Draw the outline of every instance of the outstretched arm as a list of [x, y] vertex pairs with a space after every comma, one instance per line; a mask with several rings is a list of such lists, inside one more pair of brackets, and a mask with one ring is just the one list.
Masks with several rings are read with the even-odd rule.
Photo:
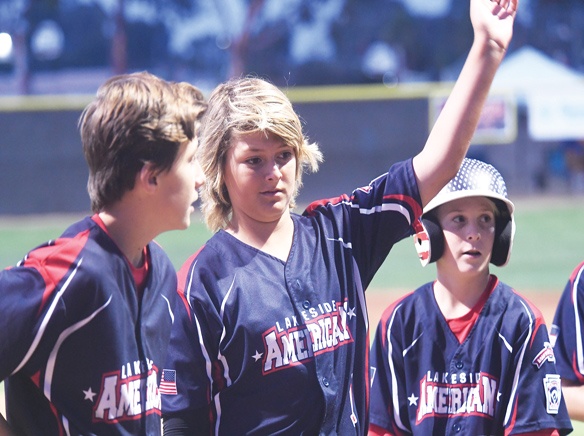
[[413, 163], [423, 205], [427, 204], [449, 180], [455, 176], [466, 154], [480, 117], [481, 112], [496, 72], [503, 59], [512, 37], [513, 27], [519, 0], [470, 0], [470, 16], [474, 32], [474, 40], [462, 70], [443, 109], [434, 126], [422, 151], [414, 157]]

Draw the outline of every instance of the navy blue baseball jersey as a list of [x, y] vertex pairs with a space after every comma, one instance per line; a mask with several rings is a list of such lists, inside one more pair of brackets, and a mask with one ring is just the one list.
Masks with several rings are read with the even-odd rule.
[[31, 435], [155, 435], [161, 433], [161, 399], [158, 387], [169, 339], [173, 315], [170, 309], [176, 296], [176, 274], [172, 264], [161, 248], [155, 243], [148, 244], [149, 270], [141, 300], [138, 296], [130, 265], [109, 236], [90, 216], [67, 228], [60, 238], [34, 249], [16, 266], [0, 272], [0, 379], [6, 379], [7, 419], [18, 432]]
[[561, 398], [561, 382], [556, 370], [554, 355], [549, 340], [546, 326], [540, 311], [508, 286], [492, 276], [489, 290], [490, 294], [466, 338], [460, 343], [440, 311], [433, 292], [433, 283], [428, 283], [390, 305], [383, 314], [378, 326], [371, 353], [371, 423], [396, 435], [408, 434], [429, 435], [433, 434], [494, 435], [520, 434], [546, 429], [558, 429], [562, 435], [571, 432], [571, 425], [565, 405]]
[[577, 384], [584, 384], [584, 343], [583, 339], [584, 331], [584, 262], [581, 262], [573, 271], [566, 285], [557, 307], [550, 333], [557, 361], [556, 365], [559, 373], [562, 377]]
[[173, 372], [177, 392], [163, 395], [163, 414], [209, 407], [210, 426], [216, 434], [363, 434], [367, 428], [369, 377], [369, 333], [364, 291], [394, 244], [413, 232], [413, 226], [421, 212], [420, 201], [411, 160], [393, 166], [389, 172], [347, 196], [316, 202], [310, 205], [302, 216], [293, 214], [294, 233], [292, 247], [286, 262], [251, 247], [224, 231], [219, 231], [179, 271], [179, 292], [182, 302], [172, 333], [167, 370]]

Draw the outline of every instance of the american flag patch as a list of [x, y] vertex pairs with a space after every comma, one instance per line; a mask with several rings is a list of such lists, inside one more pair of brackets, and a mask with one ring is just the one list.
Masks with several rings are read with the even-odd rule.
[[160, 394], [173, 395], [177, 395], [176, 376], [176, 370], [163, 369], [162, 376], [160, 384], [159, 389]]
[[559, 326], [554, 324], [552, 324], [549, 333], [549, 335], [551, 346], [554, 347], [558, 337], [560, 330]]

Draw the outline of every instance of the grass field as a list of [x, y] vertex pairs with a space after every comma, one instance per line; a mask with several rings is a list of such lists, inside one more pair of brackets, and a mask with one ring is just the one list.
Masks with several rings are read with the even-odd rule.
[[[584, 234], [581, 230], [584, 220], [584, 197], [538, 198], [532, 197], [515, 200], [517, 210], [515, 215], [517, 228], [511, 261], [505, 268], [493, 267], [493, 272], [519, 290], [554, 291], [562, 287], [569, 274], [579, 261], [584, 258]], [[31, 248], [58, 235], [79, 216], [48, 215], [40, 217], [0, 217], [0, 268], [13, 265]], [[412, 240], [408, 238], [396, 245], [372, 282], [371, 289], [375, 291], [388, 288], [409, 289], [435, 276], [433, 265], [423, 269], [418, 262]], [[196, 215], [189, 230], [167, 232], [156, 239], [166, 250], [177, 268], [211, 236]]]
[[[517, 229], [510, 264], [502, 268], [492, 267], [492, 272], [535, 303], [542, 311], [547, 322], [550, 323], [560, 294], [572, 270], [584, 257], [584, 233], [581, 229], [584, 224], [584, 197], [529, 197], [515, 200]], [[435, 272], [433, 264], [423, 269], [417, 259], [413, 241], [409, 238], [396, 245], [374, 279], [368, 291], [368, 301], [370, 325], [373, 332], [383, 309], [396, 298], [425, 282], [433, 279]], [[24, 256], [29, 249], [60, 234], [70, 222], [77, 220], [79, 216], [48, 215], [40, 217], [0, 217], [0, 269], [14, 264]], [[177, 268], [207, 240], [210, 234], [196, 215], [189, 230], [170, 232], [159, 236], [157, 240], [165, 249]], [[584, 435], [584, 424], [576, 423], [574, 435]], [[3, 391], [0, 385], [0, 412], [3, 406]]]

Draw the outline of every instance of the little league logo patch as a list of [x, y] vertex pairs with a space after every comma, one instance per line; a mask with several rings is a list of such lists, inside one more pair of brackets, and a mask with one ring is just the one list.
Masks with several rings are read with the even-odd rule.
[[559, 410], [559, 406], [561, 401], [561, 379], [559, 375], [555, 374], [546, 374], [545, 378], [543, 379], [544, 389], [546, 397], [546, 409], [548, 414], [557, 414]]

